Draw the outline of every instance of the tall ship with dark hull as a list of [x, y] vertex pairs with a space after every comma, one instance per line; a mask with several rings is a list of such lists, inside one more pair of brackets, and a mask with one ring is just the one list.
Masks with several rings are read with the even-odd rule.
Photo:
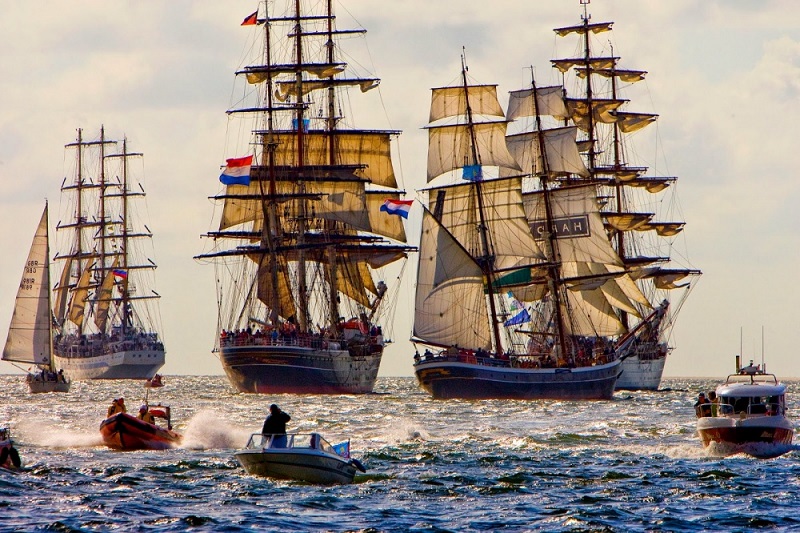
[[62, 217], [57, 226], [57, 253], [53, 259], [60, 269], [53, 292], [53, 318], [56, 330], [53, 346], [54, 364], [74, 380], [99, 379], [151, 379], [165, 363], [165, 351], [160, 332], [160, 318], [157, 302], [160, 297], [154, 290], [154, 272], [157, 264], [152, 260], [151, 232], [145, 223], [141, 200], [145, 195], [141, 180], [134, 177], [142, 171], [141, 154], [129, 151], [127, 140], [118, 141], [107, 139], [102, 127], [98, 139], [86, 140], [79, 128], [76, 141], [65, 146], [74, 156], [71, 176], [62, 182]]
[[391, 157], [391, 142], [400, 132], [388, 130], [356, 129], [345, 112], [350, 110], [350, 101], [376, 88], [380, 80], [361, 74], [340, 59], [339, 41], [343, 37], [358, 37], [364, 29], [338, 29], [331, 1], [319, 2], [308, 12], [304, 2], [266, 2], [242, 23], [254, 32], [253, 50], [259, 50], [255, 64], [249, 58], [236, 74], [243, 87], [240, 99], [229, 112], [229, 128], [239, 140], [220, 177], [224, 189], [213, 198], [221, 205], [218, 227], [207, 234], [214, 248], [196, 257], [216, 264], [218, 285], [219, 335], [216, 349], [229, 381], [241, 392], [327, 394], [372, 392], [385, 347], [399, 286], [396, 282], [409, 251], [401, 218], [407, 215], [409, 202], [401, 199]]
[[[555, 130], [561, 142], [551, 149], [544, 132], [543, 118], [550, 106], [564, 109], [562, 91], [538, 90], [532, 77], [531, 87], [512, 93], [507, 115], [498, 103], [497, 86], [472, 83], [462, 58], [461, 84], [433, 89], [429, 125], [428, 188], [421, 233], [413, 340], [418, 347], [414, 365], [419, 384], [435, 398], [482, 398], [610, 400], [621, 368], [619, 352], [635, 338], [619, 343], [617, 336], [621, 328], [612, 303], [600, 288], [612, 283], [619, 299], [629, 299], [621, 293], [633, 287], [609, 241], [602, 223], [596, 187], [592, 183], [562, 188], [559, 179], [568, 174], [588, 175], [577, 146], [575, 126]], [[511, 120], [521, 123], [509, 131]]]
[[659, 175], [649, 169], [664, 162], [653, 161], [643, 164], [646, 153], [658, 153], [659, 148], [647, 150], [646, 146], [657, 146], [659, 139], [646, 128], [656, 122], [658, 115], [629, 108], [629, 97], [643, 96], [641, 86], [647, 72], [623, 67], [610, 42], [613, 22], [593, 22], [588, 12], [589, 0], [581, 0], [583, 15], [580, 25], [557, 28], [554, 33], [566, 40], [570, 49], [576, 44], [579, 51], [575, 56], [551, 60], [566, 89], [567, 114], [559, 119], [578, 128], [578, 138], [588, 175], [563, 177], [561, 181], [565, 186], [584, 181], [597, 184], [602, 202], [601, 213], [609, 239], [624, 268], [644, 297], [631, 300], [631, 308], [621, 307], [617, 310], [624, 336], [636, 334], [637, 338], [622, 355], [622, 373], [616, 384], [617, 389], [658, 390], [667, 356], [672, 349], [670, 338], [675, 321], [700, 272], [689, 264], [682, 232], [684, 226], [676, 195], [676, 177]]

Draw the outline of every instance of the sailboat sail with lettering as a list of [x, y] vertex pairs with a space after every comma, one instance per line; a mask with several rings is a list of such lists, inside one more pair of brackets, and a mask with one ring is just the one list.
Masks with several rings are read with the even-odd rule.
[[39, 371], [28, 373], [26, 380], [31, 393], [55, 392], [69, 392], [70, 382], [63, 374], [56, 371], [52, 355], [52, 345], [53, 325], [51, 306], [49, 255], [49, 230], [48, 205], [45, 204], [24, 268], [2, 357], [6, 361], [38, 366]]

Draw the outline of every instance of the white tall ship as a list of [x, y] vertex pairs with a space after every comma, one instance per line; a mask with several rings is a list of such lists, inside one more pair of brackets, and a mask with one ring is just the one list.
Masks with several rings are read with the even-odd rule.
[[127, 141], [108, 140], [102, 127], [99, 139], [86, 141], [79, 128], [76, 142], [66, 145], [67, 150], [74, 152], [75, 170], [62, 184], [62, 219], [58, 224], [57, 253], [53, 260], [61, 267], [54, 291], [53, 317], [57, 330], [54, 340], [54, 364], [74, 380], [97, 379], [151, 379], [165, 362], [165, 351], [160, 332], [160, 318], [157, 302], [160, 297], [153, 289], [156, 264], [147, 253], [153, 235], [142, 219], [141, 201], [145, 194], [142, 184], [132, 178], [143, 154], [128, 152]]
[[[560, 119], [579, 128], [578, 142], [589, 175], [561, 177], [562, 187], [587, 182], [595, 184], [602, 203], [602, 215], [608, 238], [620, 259], [620, 265], [635, 283], [643, 298], [632, 299], [631, 305], [619, 306], [617, 313], [620, 325], [618, 346], [635, 336], [636, 342], [628, 343], [625, 352], [620, 352], [622, 372], [616, 383], [616, 389], [658, 390], [667, 357], [671, 350], [670, 337], [677, 315], [701, 272], [688, 264], [681, 233], [685, 225], [678, 210], [674, 186], [678, 178], [660, 175], [643, 165], [637, 154], [644, 153], [642, 141], [632, 142], [632, 138], [657, 120], [658, 115], [629, 108], [628, 95], [635, 97], [639, 82], [644, 81], [647, 71], [623, 68], [620, 58], [609, 43], [613, 22], [593, 22], [588, 11], [589, 0], [581, 0], [584, 9], [581, 24], [554, 29], [555, 34], [577, 43], [578, 54], [551, 60], [565, 88], [567, 114]], [[556, 138], [548, 140], [548, 149], [555, 147]], [[606, 290], [608, 298], [614, 302], [617, 296]]]

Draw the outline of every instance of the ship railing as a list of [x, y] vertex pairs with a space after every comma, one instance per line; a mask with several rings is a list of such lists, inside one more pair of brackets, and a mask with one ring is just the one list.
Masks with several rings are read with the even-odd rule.
[[276, 338], [266, 335], [261, 336], [251, 335], [232, 335], [220, 339], [220, 346], [295, 346], [318, 349], [339, 349], [341, 345], [339, 342], [330, 340], [316, 335], [280, 336]]
[[337, 453], [326, 439], [317, 433], [304, 433], [270, 434], [255, 433], [251, 435], [245, 448], [252, 450], [283, 449], [316, 449], [335, 454]]

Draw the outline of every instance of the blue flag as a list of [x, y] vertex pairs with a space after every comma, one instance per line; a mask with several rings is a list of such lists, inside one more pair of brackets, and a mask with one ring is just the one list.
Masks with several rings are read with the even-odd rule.
[[463, 167], [462, 178], [466, 180], [472, 181], [476, 181], [482, 179], [482, 169], [481, 165], [467, 165]]
[[509, 326], [522, 324], [530, 321], [530, 315], [527, 310], [523, 308], [523, 310], [519, 313], [507, 320], [504, 324], [504, 326]]

